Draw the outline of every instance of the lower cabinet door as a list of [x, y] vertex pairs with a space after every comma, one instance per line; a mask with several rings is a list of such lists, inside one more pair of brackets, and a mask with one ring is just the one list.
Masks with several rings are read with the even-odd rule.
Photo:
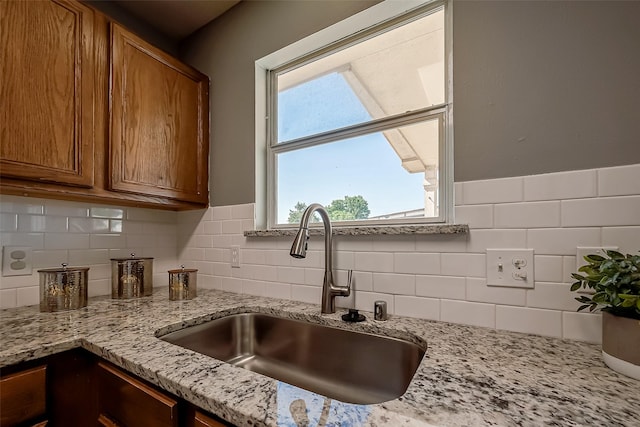
[[34, 422], [34, 420], [43, 419], [46, 415], [46, 366], [39, 366], [34, 368], [15, 373], [10, 375], [4, 376], [0, 379], [0, 426], [5, 427], [10, 427], [20, 425], [27, 425], [42, 426], [46, 425], [46, 420], [39, 423]]
[[195, 411], [193, 427], [228, 427], [229, 425], [216, 420], [201, 412], [197, 410]]
[[114, 367], [102, 362], [98, 362], [98, 409], [99, 413], [98, 426], [115, 427], [178, 427], [178, 401], [172, 397], [157, 390], [137, 379]]

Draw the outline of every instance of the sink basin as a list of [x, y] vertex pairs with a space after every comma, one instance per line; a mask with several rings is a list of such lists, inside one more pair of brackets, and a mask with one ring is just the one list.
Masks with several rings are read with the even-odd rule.
[[379, 403], [397, 398], [405, 392], [426, 351], [417, 345], [403, 340], [258, 313], [241, 313], [227, 316], [160, 336], [160, 339], [214, 358], [331, 398], [350, 403], [367, 404]]

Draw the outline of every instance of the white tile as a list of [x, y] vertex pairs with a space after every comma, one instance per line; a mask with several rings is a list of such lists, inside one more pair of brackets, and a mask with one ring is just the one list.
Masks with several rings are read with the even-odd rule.
[[38, 250], [33, 252], [33, 268], [43, 268], [59, 266], [63, 263], [69, 263], [67, 250]]
[[[204, 248], [204, 260], [219, 262], [221, 262], [223, 259], [224, 252], [225, 250], [221, 248]], [[194, 248], [195, 250], [199, 250], [198, 248]]]
[[[37, 285], [39, 282], [39, 273], [35, 270], [33, 270], [31, 275], [1, 277], [0, 282], [0, 289], [6, 289], [28, 287]], [[60, 267], [59, 265], [57, 266], [51, 266], [54, 267]]]
[[394, 299], [395, 307], [395, 314], [398, 315], [439, 321], [440, 315], [440, 301], [437, 299], [425, 298], [406, 296], [396, 295]]
[[[122, 234], [90, 234], [90, 247], [96, 249], [114, 249], [137, 246], [138, 247], [143, 247], [138, 243], [143, 243], [143, 239], [137, 239], [132, 235], [127, 235], [126, 237]], [[127, 240], [131, 236], [132, 241]], [[75, 236], [75, 234], [71, 234], [69, 235]], [[84, 236], [83, 234], [78, 236]], [[74, 249], [73, 247], [68, 249]]]
[[374, 310], [374, 303], [377, 301], [385, 301], [387, 304], [387, 309], [389, 314], [395, 314], [394, 296], [389, 294], [385, 294], [372, 292], [368, 292], [358, 291], [355, 296], [355, 308], [362, 311], [373, 312]]
[[4, 309], [13, 308], [17, 307], [17, 289], [4, 289], [0, 291], [0, 309]]
[[232, 207], [230, 206], [217, 206], [212, 208], [212, 219], [215, 220], [228, 220], [232, 219]]
[[274, 266], [258, 265], [253, 266], [254, 276], [257, 279], [264, 281], [274, 282], [277, 281], [277, 267]]
[[44, 214], [44, 204], [38, 199], [14, 196], [0, 195], [0, 212], [18, 214], [22, 213], [29, 214]]
[[242, 284], [242, 293], [245, 294], [259, 296], [264, 296], [265, 292], [265, 286], [264, 282], [260, 281], [248, 280], [244, 280]]
[[88, 284], [88, 296], [91, 297], [105, 295], [111, 295], [111, 291], [112, 283], [110, 279], [106, 279], [94, 280], [90, 280]]
[[389, 252], [414, 252], [416, 249], [416, 236], [409, 235], [407, 236], [375, 236], [372, 241], [372, 251]]
[[111, 279], [112, 268], [110, 264], [99, 264], [95, 265], [89, 265], [90, 271], [89, 269], [88, 275], [90, 280], [107, 279]]
[[131, 221], [127, 220], [124, 226], [124, 229], [126, 233], [137, 234], [143, 234], [144, 224], [143, 222], [137, 221]]
[[499, 204], [494, 206], [494, 219], [496, 228], [529, 228], [560, 227], [560, 202], [556, 201], [550, 202], [535, 202], [519, 203]]
[[222, 234], [222, 221], [207, 221], [203, 223], [204, 225], [204, 234], [210, 235], [217, 234]]
[[297, 284], [305, 284], [305, 268], [281, 267], [277, 267], [277, 281], [284, 283]]
[[470, 230], [469, 235], [469, 239], [467, 249], [468, 252], [485, 253], [488, 248], [526, 248], [526, 230], [512, 229], [506, 230], [496, 229], [494, 230]]
[[0, 233], [0, 242], [2, 246], [29, 246], [36, 250], [40, 249], [44, 249], [44, 233], [6, 233], [2, 232], [4, 233]]
[[336, 250], [342, 251], [365, 252], [369, 252], [373, 250], [373, 237], [369, 236], [357, 236], [353, 237], [349, 236], [336, 236], [333, 241], [335, 251]]
[[67, 217], [53, 216], [20, 215], [18, 217], [18, 232], [66, 232], [68, 229]]
[[33, 286], [31, 287], [26, 287], [17, 289], [17, 305], [18, 307], [35, 305], [39, 305], [40, 299], [39, 286]]
[[354, 282], [353, 285], [353, 289], [360, 291], [373, 291], [373, 273], [369, 272], [353, 271], [353, 278]]
[[[440, 253], [397, 253], [393, 255], [394, 263], [394, 267], [393, 271], [397, 273], [420, 274], [440, 274]], [[385, 268], [384, 269], [372, 270], [373, 271], [382, 271], [380, 272], [390, 271], [389, 269]], [[356, 259], [357, 261], [358, 254], [356, 254]]]
[[575, 282], [571, 275], [572, 273], [576, 272], [576, 256], [563, 256], [563, 267], [562, 282], [567, 283], [571, 283]]
[[402, 274], [374, 273], [373, 276], [373, 288], [375, 292], [404, 295], [415, 295], [415, 275]]
[[91, 233], [107, 233], [111, 231], [110, 222], [108, 219], [90, 218], [69, 218], [68, 226], [70, 232]]
[[471, 229], [494, 228], [493, 205], [465, 205], [463, 206], [456, 206], [454, 213], [454, 221], [458, 224], [467, 224]]
[[504, 287], [487, 286], [485, 278], [466, 278], [466, 300], [470, 301], [509, 305], [513, 305], [524, 306], [526, 302], [526, 293], [524, 289]]
[[467, 243], [467, 234], [455, 234], [453, 235], [421, 235], [415, 236], [416, 240], [416, 252], [431, 252], [436, 253], [441, 252], [465, 252]]
[[454, 200], [455, 206], [458, 206], [463, 205], [464, 201], [463, 192], [463, 183], [461, 182], [458, 182], [454, 183]]
[[254, 203], [238, 205], [231, 205], [231, 217], [234, 219], [254, 219]]
[[491, 304], [476, 303], [463, 301], [447, 300], [441, 299], [440, 320], [446, 322], [493, 328], [495, 327], [495, 305]]
[[624, 253], [637, 254], [640, 249], [640, 227], [604, 227], [602, 230], [602, 246], [614, 246], [618, 247], [620, 252]]
[[541, 335], [545, 336], [562, 337], [562, 316], [560, 311], [536, 309], [519, 307], [503, 306], [496, 306], [496, 328], [504, 330]]
[[69, 250], [68, 253], [69, 264], [79, 266], [91, 264], [106, 264], [110, 263], [110, 258], [108, 249], [85, 249], [81, 250]]
[[553, 173], [529, 176], [524, 177], [524, 200], [528, 201], [541, 200], [554, 200], [593, 197], [596, 197], [596, 170], [585, 170], [581, 171], [573, 171]]
[[18, 215], [14, 213], [0, 213], [0, 232], [13, 232], [17, 231], [17, 223]]
[[629, 196], [625, 197], [612, 197], [592, 199], [574, 200], [567, 200], [562, 202], [562, 227], [568, 227], [591, 226], [635, 226], [640, 225], [640, 196]]
[[291, 257], [288, 252], [283, 251], [279, 250], [265, 250], [265, 262], [267, 265], [284, 266], [290, 266], [294, 258]]
[[291, 257], [291, 267], [308, 268], [319, 268], [324, 267], [325, 257], [325, 253], [318, 251], [307, 251], [306, 258], [295, 258]]
[[121, 219], [125, 218], [125, 209], [118, 208], [96, 207], [91, 207], [89, 213], [91, 217], [98, 218], [106, 218]]
[[109, 220], [109, 231], [113, 233], [123, 233], [124, 223], [122, 220]]
[[222, 225], [222, 233], [225, 234], [242, 234], [243, 230], [242, 229], [242, 221], [240, 220], [223, 220], [225, 221], [221, 221]]
[[295, 301], [299, 301], [314, 304], [318, 304], [320, 307], [321, 297], [321, 287], [312, 286], [292, 285], [291, 288], [291, 299]]
[[601, 344], [602, 340], [602, 314], [567, 312], [562, 312], [563, 328], [563, 333], [562, 337], [566, 339], [571, 339], [589, 342], [597, 344]]
[[89, 234], [63, 233], [45, 233], [44, 245], [45, 249], [89, 249]]
[[202, 247], [228, 248], [232, 245], [231, 235], [215, 235], [211, 236], [203, 235], [197, 235], [199, 236], [194, 236], [192, 241], [193, 246]]
[[242, 220], [242, 230], [244, 234], [244, 231], [250, 231], [255, 229], [255, 221], [252, 219], [246, 219]]
[[355, 257], [353, 252], [338, 251], [334, 253], [334, 267], [338, 269], [354, 269], [355, 261]]
[[391, 253], [357, 252], [356, 251], [354, 261], [355, 270], [377, 272], [389, 272], [394, 271], [394, 255]]
[[464, 277], [438, 276], [432, 276], [418, 275], [416, 278], [416, 295], [421, 296], [434, 298], [455, 299], [465, 300], [466, 292], [466, 281]]
[[511, 202], [518, 202], [523, 200], [523, 180], [520, 176], [513, 178], [506, 178], [477, 181], [469, 181], [463, 183], [463, 202], [465, 205], [474, 204], [506, 203]]
[[532, 307], [559, 310], [574, 311], [581, 305], [574, 299], [579, 295], [575, 292], [570, 292], [570, 283], [552, 283], [540, 282], [536, 281], [534, 289], [527, 290], [527, 306]]
[[458, 276], [481, 277], [486, 277], [486, 254], [466, 253], [454, 253], [450, 254], [444, 253], [441, 256], [441, 274], [448, 276]]
[[[178, 214], [177, 212], [155, 209], [133, 208], [128, 208], [126, 211], [126, 219], [132, 221], [151, 222], [176, 223], [178, 219]], [[188, 214], [193, 216], [195, 218], [201, 217], [204, 213], [201, 209], [194, 211], [188, 211]], [[108, 211], [104, 213], [109, 213], [109, 218], [118, 218], [118, 211], [112, 212]], [[103, 213], [99, 211], [96, 213]], [[183, 212], [179, 213], [183, 215]], [[184, 213], [186, 216], [187, 212]]]
[[601, 245], [600, 228], [553, 228], [551, 229], [533, 229], [527, 231], [527, 247], [533, 249], [537, 255], [575, 255], [577, 246], [593, 246], [597, 247]]
[[640, 163], [633, 165], [599, 169], [598, 172], [598, 196], [640, 195]]
[[536, 281], [547, 282], [559, 282], [563, 281], [563, 257], [561, 256], [534, 255], [534, 276]]
[[316, 268], [318, 269], [309, 268], [305, 268], [304, 272], [305, 282], [303, 282], [307, 285], [314, 286], [322, 286], [324, 279], [324, 269]]
[[87, 217], [89, 214], [89, 208], [87, 204], [80, 203], [57, 201], [48, 200], [44, 207], [44, 214], [48, 216], [56, 216], [79, 217]]
[[231, 266], [227, 263], [213, 262], [213, 275], [217, 276], [226, 277], [232, 277]]
[[284, 299], [291, 300], [291, 291], [292, 285], [273, 282], [265, 283], [265, 296], [273, 298], [279, 298]]

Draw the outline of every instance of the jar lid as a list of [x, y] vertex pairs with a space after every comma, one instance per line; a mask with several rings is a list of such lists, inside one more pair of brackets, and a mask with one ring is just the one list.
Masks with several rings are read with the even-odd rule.
[[168, 270], [168, 273], [172, 274], [184, 272], [196, 272], [199, 270], [195, 269], [185, 269], [184, 265], [181, 265], [179, 269]]
[[68, 264], [64, 263], [61, 264], [62, 267], [56, 268], [52, 268], [36, 270], [39, 272], [54, 272], [58, 273], [63, 272], [72, 272], [83, 271], [87, 271], [91, 268], [87, 267], [68, 267]]
[[109, 260], [114, 261], [133, 261], [153, 259], [155, 258], [151, 257], [137, 257], [136, 258], [135, 253], [131, 253], [131, 256], [128, 258], [112, 258]]

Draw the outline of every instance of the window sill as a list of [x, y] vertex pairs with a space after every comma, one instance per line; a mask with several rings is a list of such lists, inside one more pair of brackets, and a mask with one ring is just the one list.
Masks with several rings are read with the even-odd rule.
[[[469, 234], [469, 226], [465, 224], [442, 224], [438, 225], [376, 226], [333, 227], [333, 235], [340, 236], [360, 236], [383, 235], [437, 235], [460, 234]], [[243, 232], [245, 237], [276, 237], [295, 236], [299, 228], [289, 228], [287, 229], [255, 230], [248, 230]], [[309, 228], [309, 234], [313, 236], [324, 235], [323, 227]]]

